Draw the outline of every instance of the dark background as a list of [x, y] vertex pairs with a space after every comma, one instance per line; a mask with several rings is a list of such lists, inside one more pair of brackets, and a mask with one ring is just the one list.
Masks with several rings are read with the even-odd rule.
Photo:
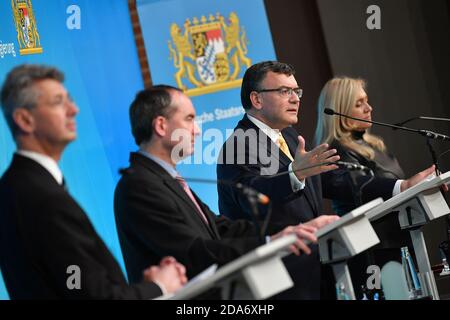
[[[372, 118], [377, 121], [395, 123], [418, 115], [450, 118], [450, 2], [445, 0], [422, 1], [418, 0], [295, 0], [264, 0], [278, 60], [292, 64], [297, 71], [296, 79], [304, 90], [297, 129], [312, 144], [317, 117], [316, 104], [320, 91], [325, 82], [336, 75], [364, 78], [368, 83], [369, 102], [374, 109]], [[389, 151], [396, 155], [408, 177], [431, 165], [432, 160], [424, 139], [411, 133], [394, 131], [388, 128], [373, 127], [372, 132], [383, 137]], [[441, 219], [426, 227], [425, 232], [431, 263], [435, 264], [440, 262], [437, 245], [448, 237], [446, 219]], [[370, 15], [365, 12], [370, 5], [378, 5], [381, 10], [381, 30], [369, 30], [365, 24]], [[450, 123], [442, 123], [418, 121], [407, 125], [412, 127], [427, 129], [450, 135]], [[441, 158], [441, 170], [450, 171], [450, 152]], [[433, 142], [438, 154], [450, 148], [450, 142]]]
[[[278, 60], [293, 64], [297, 71], [296, 79], [304, 90], [299, 118], [298, 129], [312, 143], [317, 115], [316, 106], [317, 98], [324, 83], [335, 75], [344, 75], [366, 79], [368, 83], [369, 102], [374, 107], [373, 120], [395, 123], [418, 115], [450, 118], [450, 40], [450, 1], [440, 0], [427, 1], [411, 0], [369, 0], [323, 0], [313, 1], [265, 0], [266, 7]], [[372, 132], [383, 137], [390, 151], [396, 155], [408, 176], [432, 164], [431, 158], [423, 138], [381, 127], [373, 127]], [[367, 7], [374, 4], [381, 8], [381, 30], [369, 30], [366, 26], [366, 20], [370, 15], [366, 13]], [[450, 135], [450, 123], [442, 123], [419, 121], [409, 124], [411, 127], [424, 128]], [[450, 142], [435, 142], [436, 150], [440, 153], [450, 148]], [[450, 169], [450, 153], [442, 159], [442, 168], [445, 172]]]

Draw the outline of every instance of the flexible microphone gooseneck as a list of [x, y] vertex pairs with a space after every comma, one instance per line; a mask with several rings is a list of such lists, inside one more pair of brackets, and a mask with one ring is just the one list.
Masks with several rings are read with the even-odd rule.
[[328, 115], [335, 115], [340, 116], [354, 120], [378, 125], [391, 128], [395, 130], [397, 129], [410, 132], [416, 133], [425, 137], [426, 141], [428, 147], [436, 170], [435, 169], [437, 176], [441, 173], [438, 162], [438, 158], [434, 149], [430, 141], [433, 139], [434, 140], [450, 141], [450, 137], [446, 135], [434, 132], [429, 130], [419, 129], [415, 129], [397, 125], [390, 124], [358, 118], [347, 115], [337, 112], [330, 108], [325, 108], [324, 113]]

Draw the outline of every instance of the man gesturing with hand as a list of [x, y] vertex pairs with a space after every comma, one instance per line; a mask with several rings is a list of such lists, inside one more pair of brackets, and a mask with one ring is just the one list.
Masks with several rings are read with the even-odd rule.
[[[260, 219], [269, 219], [268, 228], [270, 232], [276, 232], [288, 225], [306, 224], [322, 215], [322, 189], [319, 174], [338, 168], [332, 163], [340, 159], [334, 148], [330, 150], [327, 144], [320, 145], [310, 151], [306, 151], [304, 140], [292, 126], [298, 122], [298, 114], [303, 91], [299, 86], [294, 76], [295, 71], [291, 65], [274, 61], [267, 61], [252, 65], [244, 74], [241, 91], [241, 100], [246, 113], [224, 145], [219, 156], [217, 168], [217, 179], [238, 182], [247, 185], [268, 196], [272, 202], [270, 215], [267, 207], [259, 207]], [[285, 259], [286, 264], [295, 283], [295, 288], [283, 294], [282, 298], [297, 299], [320, 299], [320, 264], [316, 246], [311, 246], [311, 256], [296, 257], [292, 256]], [[218, 186], [220, 213], [232, 219], [252, 219], [252, 210], [246, 198], [230, 186], [222, 184]], [[315, 220], [312, 227], [319, 228], [325, 225]], [[338, 218], [330, 217], [320, 222], [327, 223]]]

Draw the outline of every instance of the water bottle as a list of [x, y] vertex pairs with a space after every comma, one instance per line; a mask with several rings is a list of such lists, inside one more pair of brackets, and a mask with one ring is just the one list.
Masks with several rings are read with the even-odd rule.
[[411, 300], [420, 298], [422, 296], [422, 292], [420, 283], [417, 274], [412, 258], [409, 253], [408, 247], [402, 247], [401, 250], [402, 263], [402, 267], [405, 277], [409, 294], [409, 299]]

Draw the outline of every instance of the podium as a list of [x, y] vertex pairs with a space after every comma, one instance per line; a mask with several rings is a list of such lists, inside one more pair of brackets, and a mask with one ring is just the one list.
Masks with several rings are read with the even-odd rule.
[[316, 234], [318, 241], [321, 262], [325, 264], [331, 264], [336, 280], [336, 288], [338, 292], [337, 296], [338, 300], [354, 300], [356, 299], [352, 282], [347, 264], [347, 260], [379, 243], [379, 239], [365, 214], [369, 210], [383, 203], [382, 199], [378, 198], [355, 209], [345, 215], [338, 220], [318, 230]]
[[398, 212], [398, 217], [401, 229], [409, 230], [413, 245], [419, 269], [419, 277], [421, 281], [423, 295], [428, 296], [432, 296], [434, 300], [439, 300], [439, 294], [437, 290], [435, 278], [430, 264], [427, 250], [422, 230], [423, 226], [436, 219], [449, 214], [450, 210], [440, 190], [440, 185], [450, 182], [450, 171], [430, 179], [427, 179], [384, 202], [378, 206], [365, 213], [370, 221], [375, 221], [393, 212]]
[[297, 237], [294, 235], [288, 235], [272, 241], [253, 250], [239, 258], [225, 265], [208, 277], [194, 283], [189, 283], [174, 294], [157, 298], [160, 299], [183, 300], [191, 299], [196, 297], [210, 289], [219, 287], [222, 292], [222, 297], [224, 300], [233, 299], [246, 299], [255, 300], [265, 299], [289, 288], [293, 286], [293, 282], [282, 261], [281, 258], [289, 254], [288, 248], [296, 241]]

